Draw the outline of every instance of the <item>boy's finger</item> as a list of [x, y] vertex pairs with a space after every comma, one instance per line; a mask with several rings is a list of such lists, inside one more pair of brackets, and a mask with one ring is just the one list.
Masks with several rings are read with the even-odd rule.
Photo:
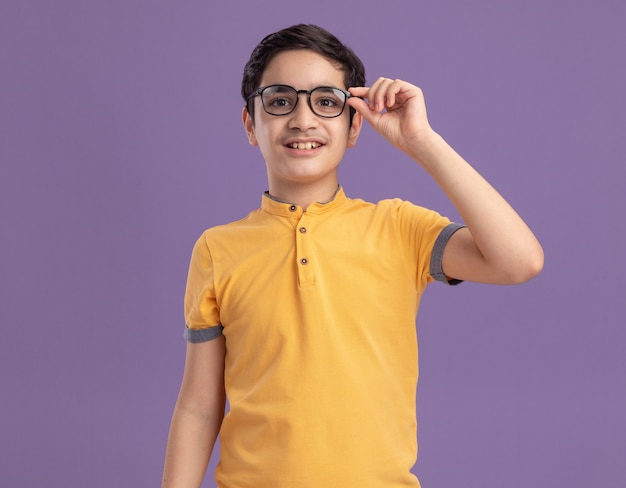
[[347, 90], [354, 96], [359, 97], [367, 97], [368, 94], [370, 89], [369, 87], [351, 87]]
[[371, 110], [370, 105], [360, 98], [355, 97], [348, 99], [348, 105], [353, 108], [359, 113], [360, 113], [367, 122], [374, 127], [376, 128], [377, 120], [380, 115], [378, 112]]

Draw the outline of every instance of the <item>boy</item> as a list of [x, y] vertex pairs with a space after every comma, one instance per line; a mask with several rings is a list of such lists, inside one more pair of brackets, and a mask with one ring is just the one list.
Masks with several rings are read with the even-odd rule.
[[[421, 89], [404, 81], [381, 78], [366, 88], [363, 65], [354, 53], [327, 31], [312, 25], [297, 25], [267, 36], [253, 52], [244, 72], [242, 92], [245, 102], [242, 119], [250, 144], [258, 146], [266, 163], [269, 191], [263, 194], [261, 208], [239, 221], [207, 230], [194, 246], [185, 300], [187, 356], [181, 389], [172, 419], [162, 487], [200, 487], [218, 432], [221, 440], [220, 460], [215, 476], [219, 488], [277, 487], [319, 488], [420, 487], [411, 470], [417, 455], [415, 407], [415, 391], [418, 375], [415, 318], [423, 288], [433, 280], [454, 284], [463, 280], [503, 284], [521, 283], [541, 272], [544, 252], [532, 233], [506, 201], [429, 126]], [[338, 184], [337, 169], [346, 149], [355, 145], [364, 119], [419, 164], [434, 178], [458, 209], [467, 226], [454, 224], [432, 211], [398, 200], [386, 200], [375, 204], [349, 199]], [[224, 417], [225, 398], [231, 407]]]

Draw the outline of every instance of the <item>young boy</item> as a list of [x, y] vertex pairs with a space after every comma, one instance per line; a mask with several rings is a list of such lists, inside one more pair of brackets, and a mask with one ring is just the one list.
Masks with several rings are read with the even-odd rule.
[[[404, 81], [380, 78], [366, 88], [362, 62], [333, 35], [316, 26], [298, 25], [267, 36], [254, 50], [243, 74], [242, 93], [244, 98], [243, 123], [250, 144], [258, 146], [266, 164], [269, 189], [262, 197], [261, 207], [239, 221], [207, 230], [193, 248], [185, 300], [187, 356], [183, 381], [171, 424], [162, 487], [200, 487], [218, 432], [221, 440], [220, 460], [214, 477], [219, 488], [363, 488], [420, 487], [411, 471], [417, 457], [415, 395], [418, 374], [415, 318], [423, 288], [433, 280], [454, 284], [463, 280], [501, 284], [521, 283], [541, 272], [544, 254], [536, 238], [505, 200], [429, 126], [421, 89]], [[458, 225], [432, 211], [398, 200], [386, 200], [375, 204], [348, 198], [338, 184], [337, 169], [346, 149], [355, 145], [364, 119], [419, 164], [435, 179], [457, 208], [467, 227]], [[224, 417], [226, 397], [231, 408]]]

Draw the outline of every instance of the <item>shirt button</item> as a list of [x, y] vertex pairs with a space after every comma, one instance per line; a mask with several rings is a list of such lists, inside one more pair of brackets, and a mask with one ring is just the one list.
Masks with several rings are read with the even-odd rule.
[[308, 263], [308, 259], [306, 258], [302, 258], [300, 261], [302, 265], [307, 265]]
[[297, 210], [297, 206], [295, 205], [291, 205], [289, 208], [289, 209], [291, 212], [295, 212]]
[[307, 231], [306, 227], [300, 227], [299, 230], [302, 234], [306, 233]]

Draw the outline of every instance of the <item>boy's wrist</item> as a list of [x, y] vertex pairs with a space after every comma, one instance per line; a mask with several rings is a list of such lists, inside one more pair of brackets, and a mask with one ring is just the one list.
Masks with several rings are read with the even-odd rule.
[[429, 128], [429, 130], [424, 131], [412, 139], [408, 146], [407, 153], [411, 158], [427, 169], [432, 165], [436, 164], [445, 148], [447, 144], [443, 138], [436, 132]]

